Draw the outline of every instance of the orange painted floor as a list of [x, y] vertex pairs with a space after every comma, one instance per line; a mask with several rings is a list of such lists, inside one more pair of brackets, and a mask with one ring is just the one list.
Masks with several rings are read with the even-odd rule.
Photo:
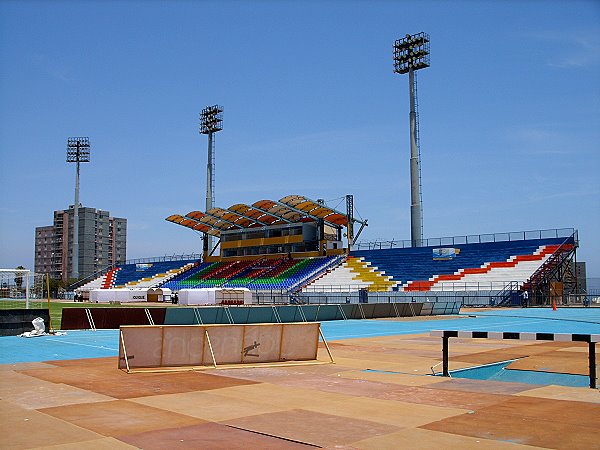
[[[446, 378], [428, 376], [431, 366], [440, 362], [440, 339], [424, 335], [401, 335], [329, 342], [336, 363], [309, 366], [246, 368], [174, 373], [145, 373], [127, 374], [117, 369], [117, 357], [109, 358], [0, 365], [0, 448], [105, 449], [133, 448], [154, 449], [298, 449], [303, 448], [372, 449], [533, 448], [600, 449], [600, 391], [593, 389]], [[451, 346], [451, 369], [527, 356], [515, 363], [521, 369], [551, 368], [572, 373], [586, 373], [587, 355], [585, 344], [455, 339]], [[318, 359], [328, 360], [322, 348]]]

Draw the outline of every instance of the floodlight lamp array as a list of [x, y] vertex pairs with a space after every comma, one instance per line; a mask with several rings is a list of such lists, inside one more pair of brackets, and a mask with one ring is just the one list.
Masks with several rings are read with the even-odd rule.
[[404, 38], [395, 41], [394, 48], [394, 72], [402, 74], [407, 73], [411, 70], [416, 70], [428, 67], [430, 66], [429, 56], [430, 52], [429, 45], [430, 40], [428, 34], [423, 32], [412, 35], [407, 34]]
[[67, 149], [67, 162], [90, 162], [90, 146], [88, 137], [74, 137], [68, 138]]
[[200, 134], [208, 134], [219, 131], [223, 130], [223, 107], [218, 105], [209, 106], [204, 108], [200, 114]]

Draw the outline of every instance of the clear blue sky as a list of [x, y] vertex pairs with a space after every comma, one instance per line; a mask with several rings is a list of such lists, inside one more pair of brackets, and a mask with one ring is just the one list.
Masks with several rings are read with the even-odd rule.
[[578, 228], [581, 245], [577, 260], [588, 261], [588, 276], [600, 277], [600, 1], [433, 1], [417, 2], [267, 1], [259, 2], [207, 1], [20, 1], [0, 1], [0, 267], [33, 266], [34, 227], [52, 224], [52, 211], [73, 204], [75, 168], [64, 161], [67, 137], [90, 136], [92, 162], [81, 167], [81, 203], [128, 219], [128, 258], [201, 251], [201, 240], [195, 233], [163, 220], [167, 215], [204, 208], [206, 181], [206, 137], [198, 134], [198, 113], [203, 107], [217, 103], [224, 106], [224, 130], [216, 136], [216, 204], [221, 207], [296, 194], [331, 200], [353, 193], [358, 212], [370, 222], [361, 239], [410, 239], [408, 79], [393, 73], [392, 43], [407, 33], [426, 32], [431, 35], [431, 67], [418, 72], [425, 237], [569, 227]]

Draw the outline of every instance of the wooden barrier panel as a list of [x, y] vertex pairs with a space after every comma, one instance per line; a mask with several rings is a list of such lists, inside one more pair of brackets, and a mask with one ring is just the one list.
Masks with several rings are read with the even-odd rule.
[[236, 325], [166, 325], [144, 326], [120, 326], [119, 359], [118, 367], [129, 372], [139, 371], [190, 370], [223, 366], [274, 363], [323, 363], [317, 359], [319, 335], [325, 344], [330, 358], [330, 362], [334, 362], [328, 346], [320, 330], [320, 323], [314, 322], [298, 323]]
[[[414, 303], [399, 302], [395, 303], [352, 304], [269, 305], [223, 306], [175, 307], [164, 308], [158, 307], [147, 308], [155, 324], [176, 325], [207, 324], [236, 324], [294, 322], [320, 322], [330, 320], [361, 319], [405, 317], [436, 314], [457, 314], [461, 306], [460, 302]], [[142, 325], [149, 324], [146, 308], [124, 307], [88, 308], [97, 329], [115, 329], [122, 325]], [[77, 307], [63, 309], [60, 329], [66, 330], [75, 329], [89, 329], [91, 325], [86, 314], [85, 304], [73, 305]]]
[[[89, 308], [90, 313], [97, 329], [116, 329], [123, 325], [144, 325], [149, 323], [148, 317], [144, 308], [126, 307], [102, 307], [100, 308]], [[62, 330], [87, 329], [91, 328], [86, 312], [85, 303], [78, 307], [63, 308], [60, 329]], [[155, 324], [163, 324], [165, 320], [166, 308], [157, 307], [153, 307], [148, 310]]]

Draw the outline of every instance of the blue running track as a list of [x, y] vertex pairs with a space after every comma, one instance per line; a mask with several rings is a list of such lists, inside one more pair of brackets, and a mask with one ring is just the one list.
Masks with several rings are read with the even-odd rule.
[[[587, 334], [600, 334], [600, 308], [559, 308], [557, 312], [547, 308], [525, 308], [508, 310], [493, 310], [464, 314], [457, 318], [426, 320], [354, 320], [321, 322], [322, 330], [327, 340], [339, 340], [343, 339], [412, 334], [424, 334], [434, 330], [500, 331], [513, 332], [578, 333]], [[118, 355], [119, 330], [99, 330], [97, 331], [69, 331], [64, 336], [44, 336], [32, 338], [8, 337], [0, 337], [0, 360], [3, 364], [103, 357]]]

